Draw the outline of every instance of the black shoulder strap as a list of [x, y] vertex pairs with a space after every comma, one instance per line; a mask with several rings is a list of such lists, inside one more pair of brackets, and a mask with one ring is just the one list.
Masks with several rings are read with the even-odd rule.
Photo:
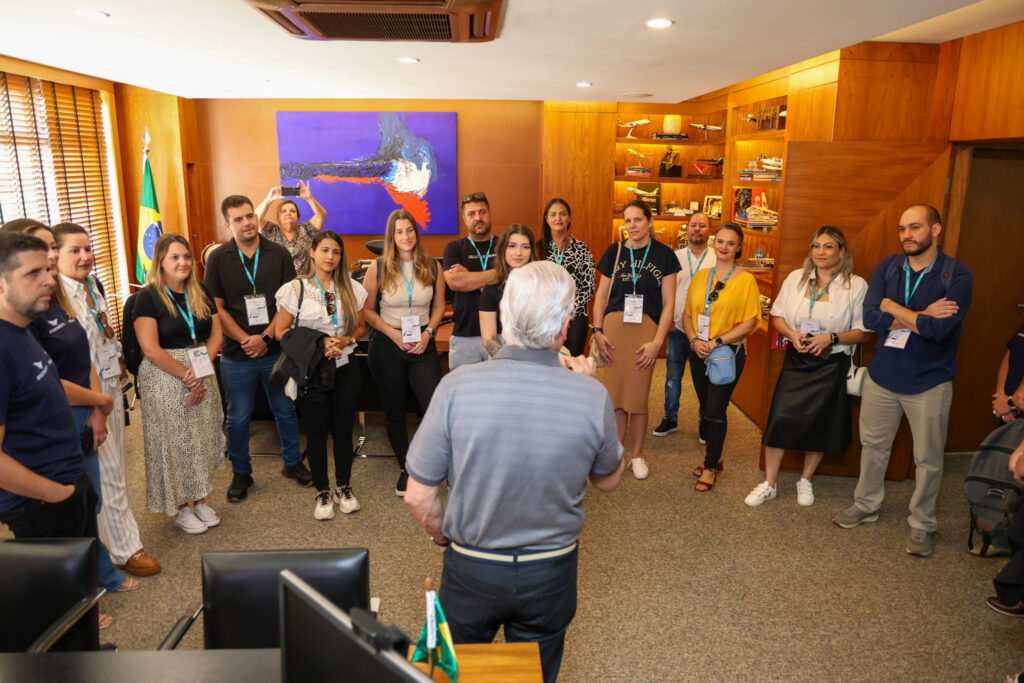
[[304, 296], [305, 287], [301, 278], [296, 278], [295, 282], [297, 282], [299, 289], [298, 298], [298, 302], [295, 315], [293, 319], [292, 329], [298, 326], [299, 317], [301, 313], [301, 308]]
[[379, 315], [380, 309], [380, 304], [382, 296], [381, 282], [382, 278], [381, 269], [382, 271], [382, 257], [377, 257], [376, 262], [376, 285], [377, 287], [375, 305], [375, 310]]
[[942, 282], [944, 290], [944, 295], [948, 297], [949, 291], [952, 281], [953, 273], [955, 272], [957, 260], [943, 253], [943, 260], [944, 258], [941, 274]]

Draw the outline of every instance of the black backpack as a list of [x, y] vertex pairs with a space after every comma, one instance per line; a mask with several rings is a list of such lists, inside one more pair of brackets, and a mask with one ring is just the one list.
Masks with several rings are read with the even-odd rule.
[[965, 483], [965, 493], [969, 504], [971, 519], [967, 548], [974, 549], [973, 537], [976, 530], [982, 536], [981, 556], [986, 556], [988, 549], [996, 535], [1005, 529], [1021, 504], [1024, 488], [1015, 481], [1009, 467], [1010, 455], [1024, 438], [1024, 419], [1017, 419], [992, 431], [973, 456]]
[[144, 355], [138, 342], [134, 328], [134, 310], [137, 299], [146, 290], [141, 290], [132, 294], [125, 300], [122, 319], [122, 336], [121, 340], [122, 352], [126, 367], [131, 374], [136, 377], [136, 385], [139, 371]]

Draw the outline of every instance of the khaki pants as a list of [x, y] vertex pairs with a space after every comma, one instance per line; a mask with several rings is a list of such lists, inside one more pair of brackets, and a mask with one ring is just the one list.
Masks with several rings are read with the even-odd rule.
[[909, 505], [908, 525], [933, 533], [936, 529], [935, 508], [942, 475], [948, 419], [952, 395], [952, 382], [946, 382], [919, 394], [899, 394], [880, 387], [867, 376], [864, 382], [859, 425], [862, 445], [860, 474], [855, 491], [855, 504], [860, 510], [870, 513], [878, 512], [884, 497], [884, 478], [892, 447], [902, 416], [906, 414], [912, 432], [913, 452], [916, 469], [916, 486]]

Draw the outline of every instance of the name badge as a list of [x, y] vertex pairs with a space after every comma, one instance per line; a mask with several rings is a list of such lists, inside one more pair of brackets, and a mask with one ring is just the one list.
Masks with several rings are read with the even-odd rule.
[[247, 318], [247, 323], [249, 326], [269, 324], [269, 320], [267, 304], [265, 295], [259, 294], [245, 296], [245, 302]]
[[198, 378], [209, 376], [214, 374], [214, 370], [205, 345], [197, 345], [186, 348], [191, 367], [195, 376]]
[[900, 349], [904, 349], [906, 346], [910, 337], [911, 330], [907, 328], [901, 328], [889, 331], [884, 344], [885, 347]]
[[420, 317], [415, 315], [401, 317], [402, 339], [403, 343], [419, 343], [422, 339], [422, 335], [420, 327]]
[[820, 322], [812, 319], [805, 319], [800, 321], [799, 326], [801, 334], [818, 334], [821, 330]]
[[709, 315], [699, 314], [697, 316], [697, 334], [699, 339], [703, 341], [709, 341], [710, 337], [710, 319]]
[[643, 309], [643, 295], [625, 295], [623, 322], [637, 324], [642, 323]]
[[117, 345], [113, 343], [104, 343], [99, 347], [98, 354], [99, 367], [98, 370], [100, 377], [105, 380], [121, 376], [121, 371], [119, 360], [120, 356]]
[[335, 364], [336, 368], [346, 365], [349, 361], [349, 354], [343, 354], [340, 356], [335, 358]]

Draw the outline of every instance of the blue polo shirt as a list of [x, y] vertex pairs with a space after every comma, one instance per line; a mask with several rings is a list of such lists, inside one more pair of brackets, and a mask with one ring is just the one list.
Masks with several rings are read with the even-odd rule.
[[59, 377], [87, 389], [90, 388], [91, 357], [87, 333], [77, 320], [71, 319], [59, 305], [51, 301], [49, 309], [29, 323], [28, 329], [39, 342], [56, 365]]
[[[85, 465], [75, 421], [54, 363], [31, 333], [25, 328], [0, 320], [0, 423], [6, 427], [0, 450], [33, 472], [61, 484], [73, 484], [84, 475]], [[0, 488], [0, 513], [22, 504], [25, 499]]]
[[[906, 274], [903, 265], [908, 260], [906, 255], [898, 254], [883, 260], [872, 273], [863, 307], [863, 321], [877, 336], [875, 354], [868, 371], [871, 378], [878, 385], [893, 392], [907, 394], [921, 393], [938, 385], [953, 380], [956, 372], [956, 357], [962, 321], [972, 301], [973, 277], [966, 265], [944, 254], [940, 248], [928, 271], [924, 274], [908, 302], [904, 302]], [[918, 334], [912, 332], [904, 349], [885, 347], [885, 341], [894, 318], [879, 309], [882, 298], [888, 298], [914, 311], [921, 311], [934, 302], [944, 297], [956, 302], [960, 309], [954, 316], [940, 319], [919, 313], [917, 320]], [[946, 260], [956, 263], [947, 287], [943, 282], [943, 271], [949, 269]], [[910, 269], [911, 290], [918, 280], [918, 273]], [[888, 277], [889, 266], [894, 260], [897, 266], [892, 277]]]

